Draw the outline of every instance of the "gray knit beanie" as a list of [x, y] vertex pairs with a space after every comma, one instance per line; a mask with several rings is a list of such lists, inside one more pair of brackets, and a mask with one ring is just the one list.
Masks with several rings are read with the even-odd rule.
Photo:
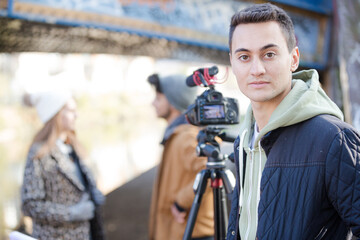
[[170, 76], [159, 77], [160, 85], [161, 92], [166, 96], [170, 104], [174, 107], [181, 112], [185, 111], [189, 105], [194, 103], [197, 95], [197, 87], [188, 87], [186, 84], [186, 76], [180, 75], [168, 75]]

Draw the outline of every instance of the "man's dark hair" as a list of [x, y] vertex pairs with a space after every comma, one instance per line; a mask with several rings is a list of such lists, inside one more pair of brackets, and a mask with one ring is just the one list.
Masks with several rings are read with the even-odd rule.
[[160, 83], [159, 75], [157, 74], [153, 74], [148, 77], [148, 82], [155, 87], [156, 92], [161, 93], [163, 93], [161, 88]]
[[232, 39], [235, 28], [240, 24], [253, 23], [260, 23], [265, 22], [274, 21], [278, 23], [287, 43], [288, 49], [290, 53], [296, 46], [296, 40], [294, 31], [294, 27], [291, 19], [286, 12], [282, 9], [274, 5], [269, 3], [264, 4], [255, 4], [241, 10], [233, 15], [231, 19], [229, 34], [229, 47], [231, 52]]

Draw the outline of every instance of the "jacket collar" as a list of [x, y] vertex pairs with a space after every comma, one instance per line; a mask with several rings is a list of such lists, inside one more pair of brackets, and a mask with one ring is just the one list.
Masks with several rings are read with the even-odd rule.
[[76, 175], [74, 171], [71, 170], [73, 164], [71, 159], [69, 159], [69, 155], [61, 150], [59, 146], [62, 146], [57, 143], [55, 147], [51, 150], [51, 155], [56, 162], [57, 162], [59, 171], [75, 186], [81, 191], [85, 191], [85, 187]]
[[261, 142], [261, 146], [264, 150], [267, 156], [268, 156], [270, 152], [274, 142], [276, 141], [281, 134], [284, 129], [285, 128], [279, 128], [274, 130], [273, 130], [267, 133], [262, 137]]
[[184, 124], [188, 124], [187, 120], [186, 119], [184, 114], [182, 114], [178, 117], [166, 128], [163, 139], [161, 142], [161, 144], [165, 145], [165, 143], [170, 137], [174, 132], [177, 127], [178, 126]]

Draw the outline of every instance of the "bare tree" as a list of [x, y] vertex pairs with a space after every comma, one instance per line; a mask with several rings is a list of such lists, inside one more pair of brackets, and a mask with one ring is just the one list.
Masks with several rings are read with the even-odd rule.
[[334, 12], [336, 17], [336, 21], [339, 45], [339, 55], [340, 77], [342, 88], [344, 112], [346, 121], [353, 124], [355, 128], [360, 129], [360, 85], [359, 81], [360, 71], [360, 17], [359, 13], [360, 9], [360, 0], [334, 0]]

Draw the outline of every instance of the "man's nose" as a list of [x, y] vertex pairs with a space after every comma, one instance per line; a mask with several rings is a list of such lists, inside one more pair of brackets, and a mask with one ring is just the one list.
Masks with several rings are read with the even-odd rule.
[[250, 72], [252, 75], [257, 76], [261, 75], [265, 73], [265, 69], [263, 61], [260, 61], [262, 60], [258, 58], [254, 58], [251, 64], [251, 67]]

